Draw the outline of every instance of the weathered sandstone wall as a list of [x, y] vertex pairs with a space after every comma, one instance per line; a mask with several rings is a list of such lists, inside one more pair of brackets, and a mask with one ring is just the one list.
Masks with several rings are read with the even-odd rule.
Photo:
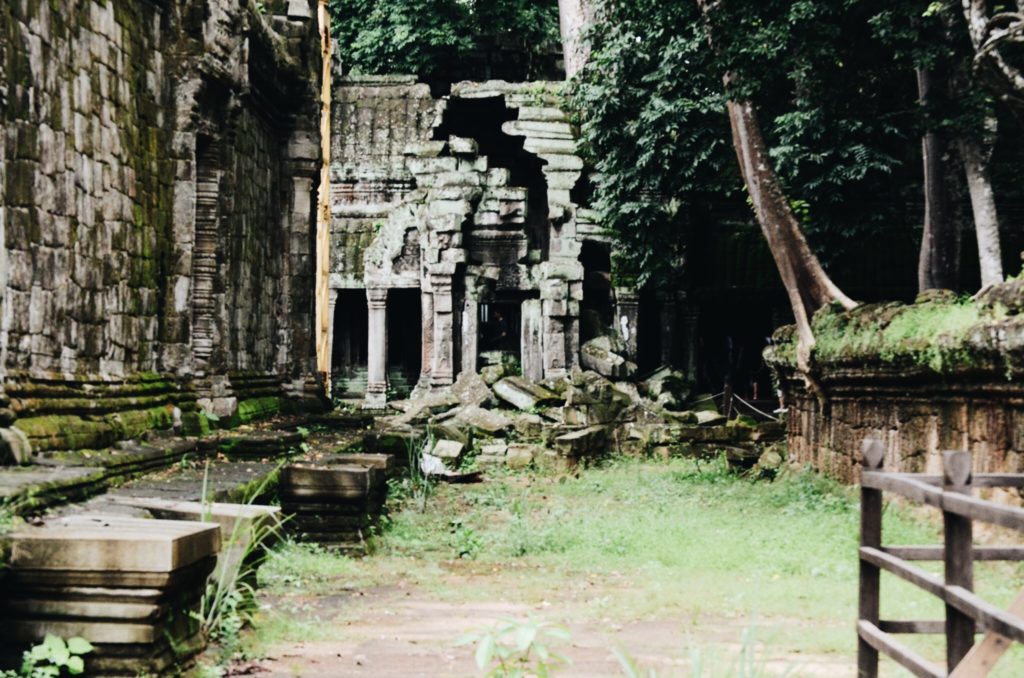
[[283, 396], [304, 394], [310, 369], [309, 330], [313, 200], [318, 162], [316, 79], [318, 52], [312, 0], [266, 3], [266, 9], [227, 0], [65, 0], [14, 0], [0, 6], [0, 251], [0, 361], [9, 407], [0, 411], [0, 425], [23, 431], [39, 450], [105, 445], [122, 436], [171, 423], [174, 405], [184, 410], [186, 422], [199, 426], [196, 403], [222, 416], [251, 415], [275, 409]]

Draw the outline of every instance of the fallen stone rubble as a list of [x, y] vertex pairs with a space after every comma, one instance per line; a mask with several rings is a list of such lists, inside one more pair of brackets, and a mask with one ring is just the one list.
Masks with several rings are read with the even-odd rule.
[[[712, 396], [691, 394], [691, 383], [680, 373], [669, 368], [658, 369], [640, 382], [615, 381], [592, 370], [573, 369], [567, 377], [533, 382], [498, 365], [490, 365], [480, 374], [462, 374], [451, 388], [416, 394], [413, 399], [390, 403], [392, 414], [378, 418], [374, 428], [363, 437], [363, 449], [405, 458], [421, 449], [456, 470], [505, 466], [518, 469], [529, 466], [564, 468], [612, 454], [672, 456], [706, 456], [725, 451], [730, 461], [748, 467], [756, 463], [765, 446], [782, 438], [782, 425], [775, 422], [758, 422], [742, 416], [731, 420], [719, 412]], [[631, 374], [635, 367], [621, 372], [623, 376]]]

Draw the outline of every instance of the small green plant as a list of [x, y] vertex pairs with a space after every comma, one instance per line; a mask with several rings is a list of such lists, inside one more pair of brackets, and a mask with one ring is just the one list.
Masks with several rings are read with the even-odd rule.
[[22, 664], [19, 671], [0, 671], [0, 678], [48, 678], [66, 675], [82, 675], [85, 670], [84, 655], [93, 651], [93, 647], [85, 638], [75, 637], [65, 640], [57, 636], [47, 635], [43, 641], [23, 653]]
[[551, 649], [551, 644], [557, 642], [567, 642], [571, 639], [568, 631], [551, 623], [531, 618], [527, 620], [504, 619], [487, 632], [467, 634], [457, 641], [457, 646], [476, 645], [475, 662], [487, 678], [524, 678], [531, 676], [546, 678], [556, 669], [566, 666], [570, 663], [567, 658]]
[[459, 559], [475, 559], [479, 554], [483, 547], [483, 540], [478, 533], [459, 518], [455, 518], [450, 522], [451, 543]]

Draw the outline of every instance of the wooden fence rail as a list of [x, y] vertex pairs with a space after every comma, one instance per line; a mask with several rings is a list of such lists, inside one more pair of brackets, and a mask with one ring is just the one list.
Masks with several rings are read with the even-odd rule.
[[[866, 440], [862, 446], [861, 517], [858, 639], [858, 677], [877, 678], [880, 652], [888, 656], [917, 676], [965, 678], [985, 677], [1012, 642], [1024, 643], [1024, 590], [1006, 611], [973, 594], [974, 561], [1024, 561], [1024, 546], [973, 546], [973, 522], [981, 521], [1024, 533], [1024, 509], [1001, 505], [970, 495], [977, 488], [1024, 488], [1024, 474], [973, 474], [970, 453], [961, 451], [943, 452], [944, 474], [936, 475], [885, 472], [883, 468], [884, 448], [879, 440]], [[882, 546], [883, 492], [897, 494], [915, 503], [936, 507], [942, 512], [944, 540], [942, 546], [920, 545]], [[941, 599], [945, 605], [944, 620], [880, 620], [880, 575], [883, 570]], [[946, 668], [931, 662], [894, 637], [901, 634], [945, 634]], [[943, 561], [944, 569], [942, 577], [913, 565], [912, 561]], [[985, 636], [976, 644], [976, 635], [984, 630]]]

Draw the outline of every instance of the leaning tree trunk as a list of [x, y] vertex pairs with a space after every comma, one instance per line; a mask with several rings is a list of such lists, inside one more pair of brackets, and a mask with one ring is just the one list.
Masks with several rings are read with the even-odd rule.
[[[771, 163], [758, 118], [752, 102], [744, 100], [728, 100], [727, 107], [734, 146], [740, 169], [753, 205], [756, 217], [777, 267], [792, 308], [798, 332], [797, 367], [807, 380], [809, 386], [821, 395], [811, 376], [811, 351], [816, 343], [810, 323], [814, 312], [826, 304], [837, 303], [849, 310], [857, 305], [832, 282], [809, 246]], [[717, 49], [714, 27], [714, 12], [724, 0], [697, 0], [708, 31], [708, 40], [712, 49]], [[727, 72], [722, 79], [728, 91], [733, 76]]]
[[990, 154], [976, 138], [963, 138], [959, 144], [972, 206], [978, 247], [981, 276], [981, 284], [983, 288], [1003, 281], [1003, 274], [998, 215], [990, 173]]
[[822, 306], [835, 302], [848, 309], [857, 305], [833, 283], [810, 248], [770, 162], [757, 115], [750, 101], [729, 101], [727, 105], [737, 159], [751, 199], [758, 222], [765, 237], [790, 301], [798, 329], [797, 361], [799, 369], [806, 374], [810, 369], [810, 354], [815, 342], [809, 319]]
[[[932, 289], [955, 289], [958, 283], [960, 243], [959, 230], [948, 184], [952, 147], [946, 133], [935, 129], [928, 129], [922, 137], [922, 153], [925, 209], [923, 230], [918, 263], [918, 291]], [[928, 106], [937, 95], [937, 76], [929, 69], [917, 69], [919, 100], [923, 106]]]
[[560, 30], [563, 50], [566, 78], [571, 79], [582, 69], [589, 57], [589, 47], [585, 39], [585, 33], [593, 21], [594, 9], [591, 4], [591, 0], [559, 0]]

